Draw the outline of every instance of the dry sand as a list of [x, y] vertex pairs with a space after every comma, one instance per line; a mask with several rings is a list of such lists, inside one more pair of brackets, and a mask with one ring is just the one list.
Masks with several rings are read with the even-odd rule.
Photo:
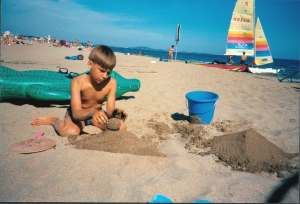
[[[111, 147], [116, 147], [115, 143], [123, 141], [122, 151], [102, 145], [102, 151], [78, 149], [66, 138], [60, 138], [50, 126], [30, 127], [30, 121], [36, 117], [50, 115], [64, 117], [65, 105], [53, 105], [1, 102], [0, 107], [1, 120], [0, 129], [1, 134], [0, 153], [0, 201], [99, 201], [148, 202], [157, 193], [163, 194], [178, 202], [190, 202], [196, 199], [205, 199], [215, 202], [263, 202], [269, 194], [280, 181], [277, 173], [261, 171], [251, 172], [237, 170], [218, 160], [232, 150], [226, 146], [225, 150], [214, 152], [219, 147], [211, 145], [213, 154], [201, 156], [205, 149], [202, 145], [201, 140], [213, 140], [225, 134], [231, 134], [251, 128], [264, 138], [259, 143], [276, 145], [275, 149], [283, 154], [299, 152], [299, 90], [294, 88], [298, 84], [280, 83], [274, 78], [207, 68], [181, 62], [161, 62], [151, 57], [117, 54], [117, 65], [115, 70], [126, 78], [137, 78], [141, 80], [141, 89], [137, 92], [126, 94], [124, 99], [117, 101], [117, 107], [125, 110], [129, 116], [126, 121], [129, 137], [120, 136], [124, 140], [117, 140], [113, 136], [103, 138], [99, 132], [98, 141], [110, 142]], [[87, 71], [86, 61], [66, 61], [64, 56], [82, 54], [87, 58], [88, 52], [74, 49], [50, 47], [40, 44], [29, 46], [16, 45], [8, 47], [1, 47], [1, 64], [20, 70], [37, 69], [57, 70], [57, 66], [66, 67], [73, 72], [82, 72]], [[185, 94], [194, 90], [202, 90], [213, 91], [219, 95], [214, 116], [214, 123], [206, 126], [190, 124], [186, 121], [177, 120], [186, 117], [187, 113]], [[43, 131], [46, 137], [56, 140], [56, 148], [38, 153], [25, 155], [9, 152], [9, 145], [33, 137], [37, 131]], [[284, 199], [288, 202], [299, 202], [299, 189], [294, 187]], [[141, 152], [136, 145], [147, 148], [146, 155], [136, 155]], [[85, 134], [79, 139], [94, 138], [98, 136]], [[297, 166], [298, 160], [293, 160], [291, 166]], [[155, 149], [154, 154], [147, 154]]]

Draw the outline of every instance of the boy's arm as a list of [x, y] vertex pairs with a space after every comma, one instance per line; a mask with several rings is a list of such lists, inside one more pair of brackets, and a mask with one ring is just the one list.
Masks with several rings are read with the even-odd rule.
[[72, 114], [73, 118], [78, 120], [82, 121], [93, 116], [93, 114], [97, 111], [95, 107], [94, 107], [87, 109], [82, 109], [81, 98], [80, 92], [81, 92], [79, 79], [78, 81], [76, 78], [71, 81], [71, 104]]
[[115, 79], [113, 78], [110, 79], [112, 80], [111, 83], [112, 83], [111, 86], [110, 90], [108, 94], [107, 99], [106, 111], [109, 117], [111, 117], [113, 112], [115, 108], [116, 92], [117, 87], [117, 83]]

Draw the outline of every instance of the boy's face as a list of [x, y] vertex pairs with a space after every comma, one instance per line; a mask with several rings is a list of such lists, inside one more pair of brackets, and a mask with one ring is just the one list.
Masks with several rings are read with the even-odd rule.
[[101, 66], [89, 60], [88, 62], [88, 66], [90, 66], [90, 75], [92, 79], [92, 80], [98, 84], [104, 81], [108, 78], [109, 78], [109, 75], [110, 71], [101, 67]]

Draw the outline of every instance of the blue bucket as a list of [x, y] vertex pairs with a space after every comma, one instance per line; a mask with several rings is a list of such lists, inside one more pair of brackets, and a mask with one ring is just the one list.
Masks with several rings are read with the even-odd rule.
[[191, 91], [193, 92], [188, 92], [185, 96], [188, 101], [188, 104], [189, 116], [197, 116], [200, 120], [202, 125], [203, 124], [210, 124], [213, 118], [215, 108], [215, 104], [216, 102], [219, 97], [216, 93], [205, 91]]

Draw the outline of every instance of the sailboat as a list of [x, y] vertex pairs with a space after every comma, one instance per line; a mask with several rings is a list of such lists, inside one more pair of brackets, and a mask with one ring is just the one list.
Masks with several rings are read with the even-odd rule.
[[271, 54], [270, 49], [259, 18], [255, 18], [255, 0], [237, 0], [232, 17], [230, 26], [228, 34], [226, 51], [225, 55], [231, 55], [240, 56], [244, 53], [248, 56], [254, 56], [254, 61], [253, 66], [248, 67], [249, 71], [253, 73], [275, 73], [278, 71], [276, 69], [268, 68], [258, 68], [257, 66], [273, 63], [273, 59]]
[[[268, 43], [260, 22], [259, 18], [257, 18], [257, 20], [255, 30], [255, 55], [254, 60], [255, 66], [259, 66], [267, 64], [273, 63], [273, 60]], [[261, 68], [255, 67], [251, 66], [253, 67], [249, 67], [250, 72], [255, 73], [271, 73], [276, 74], [277, 72], [277, 70], [272, 68]]]
[[255, 21], [255, 0], [237, 0], [237, 2], [233, 13], [229, 30], [228, 35], [226, 53], [225, 55], [235, 55], [240, 56], [244, 52], [248, 56], [254, 56], [254, 63], [248, 67], [248, 71], [255, 73], [271, 73], [276, 74], [277, 70], [270, 68], [261, 68], [257, 67], [260, 66], [273, 63], [273, 60], [270, 49], [259, 18]]
[[[255, 66], [259, 66], [267, 64], [274, 62], [273, 61], [269, 46], [265, 35], [260, 22], [259, 18], [255, 22], [255, 9], [254, 0], [237, 0], [232, 16], [228, 32], [225, 55], [230, 56], [242, 56], [244, 52], [246, 56], [253, 56], [255, 60]], [[244, 71], [256, 73], [276, 73], [276, 70], [270, 68], [266, 69], [259, 68], [255, 67], [250, 67], [243, 65], [223, 63], [214, 63], [212, 64], [206, 64], [206, 66], [213, 67], [230, 70], [239, 71]]]

